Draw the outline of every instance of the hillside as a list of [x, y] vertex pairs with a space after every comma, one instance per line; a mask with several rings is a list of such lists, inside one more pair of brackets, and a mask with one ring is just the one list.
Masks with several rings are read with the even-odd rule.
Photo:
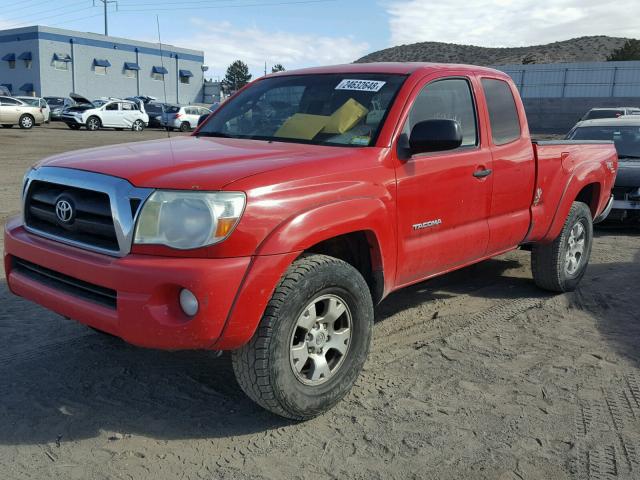
[[359, 59], [356, 63], [391, 61], [405, 62], [412, 61], [485, 65], [521, 64], [526, 63], [551, 63], [605, 61], [612, 51], [623, 46], [627, 39], [607, 36], [587, 36], [548, 44], [523, 47], [497, 48], [492, 48], [436, 42], [424, 42], [398, 46], [371, 53]]

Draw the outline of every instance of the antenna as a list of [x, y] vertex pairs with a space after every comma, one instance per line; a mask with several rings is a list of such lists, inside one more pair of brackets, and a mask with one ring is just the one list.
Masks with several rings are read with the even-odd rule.
[[[159, 46], [161, 61], [161, 65], [164, 71], [163, 51], [162, 48], [161, 36], [160, 29], [159, 16], [160, 15], [156, 14], [156, 18], [158, 37]], [[165, 107], [167, 104], [167, 100], [166, 83], [164, 73], [163, 75], [163, 87], [164, 101]], [[169, 139], [171, 137], [169, 128], [167, 128], [167, 133]], [[163, 116], [164, 114], [164, 107], [163, 108]], [[168, 115], [167, 120], [168, 122]]]
[[[104, 35], [108, 37], [108, 5], [111, 4], [115, 4], [116, 6], [116, 11], [118, 11], [118, 1], [116, 0], [97, 0], [99, 2], [103, 4], [104, 10], [104, 31], [105, 31]], [[93, 5], [95, 8], [96, 4], [96, 0], [94, 0], [93, 0]]]

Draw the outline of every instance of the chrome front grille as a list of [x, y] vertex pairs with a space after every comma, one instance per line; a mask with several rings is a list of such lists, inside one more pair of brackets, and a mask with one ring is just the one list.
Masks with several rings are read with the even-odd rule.
[[[25, 204], [25, 222], [27, 226], [57, 237], [63, 238], [117, 252], [120, 250], [113, 222], [109, 196], [104, 193], [42, 181], [33, 181], [27, 193]], [[64, 222], [59, 219], [56, 210], [56, 206], [59, 201], [67, 202], [74, 213], [69, 222]]]
[[23, 196], [23, 211], [25, 228], [32, 233], [54, 240], [89, 250], [116, 256], [124, 256], [130, 252], [136, 217], [141, 205], [151, 193], [151, 189], [133, 187], [128, 181], [115, 177], [72, 169], [53, 167], [42, 167], [27, 174]]

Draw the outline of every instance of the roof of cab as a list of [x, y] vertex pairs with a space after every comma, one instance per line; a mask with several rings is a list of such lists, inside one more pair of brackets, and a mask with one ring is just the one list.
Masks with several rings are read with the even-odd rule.
[[274, 73], [267, 75], [267, 77], [278, 76], [298, 75], [321, 74], [329, 74], [333, 73], [342, 74], [352, 74], [363, 73], [395, 74], [410, 75], [418, 72], [429, 73], [441, 70], [445, 70], [466, 71], [476, 73], [483, 73], [504, 78], [510, 78], [507, 74], [501, 71], [485, 67], [470, 65], [417, 62], [376, 62], [372, 63], [359, 63], [317, 67], [313, 67], [295, 70]]

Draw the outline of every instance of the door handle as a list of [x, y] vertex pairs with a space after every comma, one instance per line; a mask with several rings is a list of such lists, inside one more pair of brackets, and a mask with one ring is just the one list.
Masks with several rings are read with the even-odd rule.
[[484, 178], [492, 174], [492, 169], [478, 169], [480, 170], [476, 170], [473, 174], [474, 177], [479, 178]]

